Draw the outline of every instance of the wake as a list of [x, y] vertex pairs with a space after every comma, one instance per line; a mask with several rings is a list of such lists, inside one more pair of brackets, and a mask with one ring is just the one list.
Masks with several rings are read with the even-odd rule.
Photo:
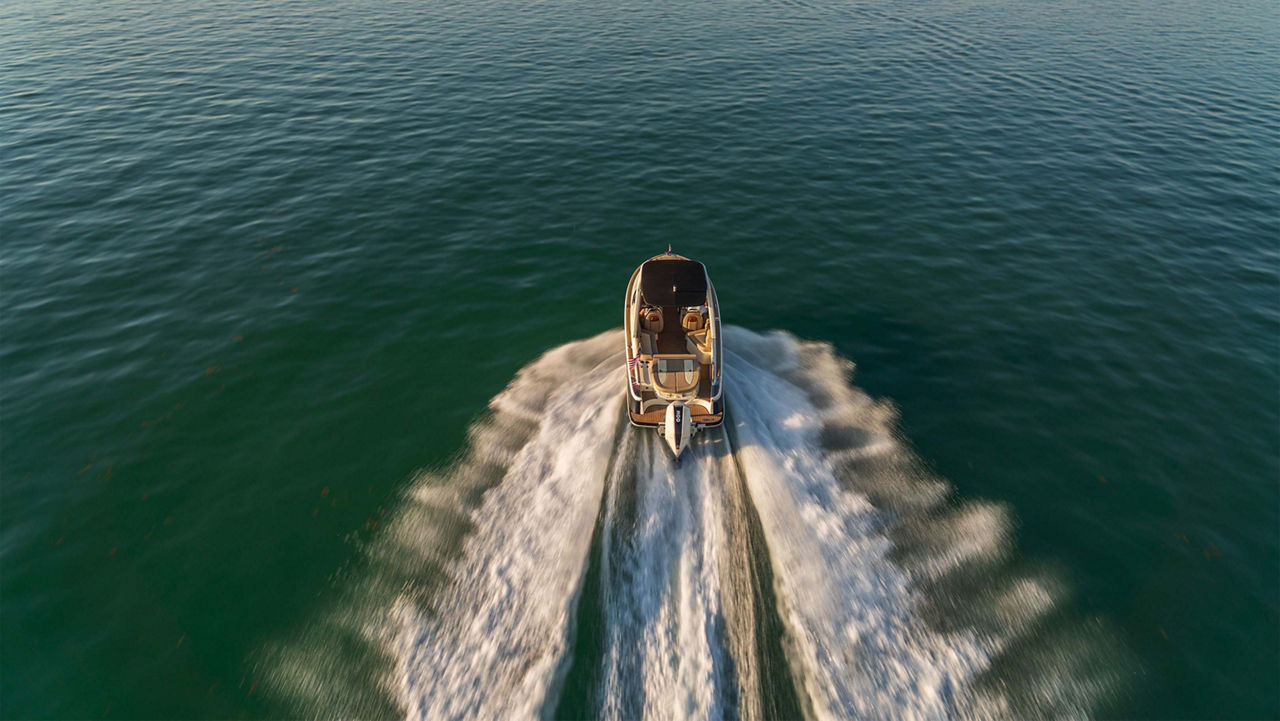
[[384, 537], [377, 541], [332, 612], [304, 633], [267, 653], [276, 692], [316, 716], [397, 715], [413, 718], [754, 718], [802, 714], [814, 718], [920, 719], [1085, 715], [1117, 684], [1105, 637], [1062, 618], [1065, 586], [1046, 573], [1023, 571], [1012, 560], [1009, 513], [988, 503], [956, 504], [946, 484], [928, 475], [894, 433], [895, 412], [849, 385], [852, 367], [824, 345], [729, 327], [725, 343], [729, 421], [699, 437], [677, 466], [654, 433], [628, 427], [623, 415], [621, 342], [617, 330], [554, 349], [522, 370], [471, 431], [467, 452], [444, 473], [420, 476]]

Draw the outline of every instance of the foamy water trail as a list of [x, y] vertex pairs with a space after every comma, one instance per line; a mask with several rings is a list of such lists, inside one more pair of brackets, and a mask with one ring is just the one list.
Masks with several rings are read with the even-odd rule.
[[609, 718], [714, 718], [724, 716], [725, 692], [735, 681], [728, 672], [729, 650], [723, 642], [723, 618], [719, 554], [724, 546], [724, 514], [715, 462], [703, 447], [679, 465], [671, 462], [660, 439], [652, 434], [639, 441], [631, 484], [614, 487], [607, 513], [605, 544], [602, 555], [607, 642], [604, 658], [603, 716]]
[[457, 580], [437, 603], [428, 615], [406, 605], [399, 608], [405, 630], [398, 642], [402, 696], [410, 715], [425, 718], [528, 718], [541, 712], [565, 654], [572, 629], [570, 621], [614, 444], [623, 401], [618, 389], [623, 377], [616, 363], [589, 373], [587, 381], [551, 395], [538, 431], [514, 459], [502, 482], [491, 491], [474, 518], [475, 528], [461, 555], [466, 560], [456, 565]]
[[[819, 441], [824, 418], [800, 389], [778, 377], [778, 367], [766, 370], [736, 354], [729, 356], [727, 380], [735, 390], [731, 397], [737, 442], [734, 449], [770, 548], [782, 620], [789, 630], [795, 675], [816, 717], [923, 719], [956, 717], [960, 699], [977, 674], [988, 666], [991, 649], [969, 634], [937, 635], [916, 614], [910, 575], [890, 562], [891, 541], [880, 531], [889, 519], [863, 496], [842, 489]], [[791, 364], [797, 360], [773, 355], [769, 360]]]
[[[386, 535], [370, 546], [365, 567], [332, 612], [305, 635], [270, 652], [277, 687], [314, 716], [398, 715], [424, 719], [549, 717], [566, 701], [580, 715], [619, 719], [750, 718], [801, 713], [816, 718], [915, 719], [1081, 715], [1114, 684], [1115, 674], [1089, 662], [1106, 644], [1059, 621], [1051, 634], [1037, 631], [1057, 610], [1066, 588], [1047, 574], [1019, 570], [1010, 564], [1009, 515], [997, 505], [953, 502], [948, 485], [928, 475], [894, 433], [896, 413], [848, 384], [851, 367], [828, 346], [730, 328], [726, 333], [729, 423], [703, 433], [678, 465], [652, 431], [626, 427], [622, 406], [621, 340], [617, 331], [554, 349], [524, 369], [471, 430], [468, 451], [444, 473], [425, 474], [416, 481]], [[592, 642], [576, 642], [580, 623], [592, 624]], [[599, 580], [580, 598], [590, 569]]]

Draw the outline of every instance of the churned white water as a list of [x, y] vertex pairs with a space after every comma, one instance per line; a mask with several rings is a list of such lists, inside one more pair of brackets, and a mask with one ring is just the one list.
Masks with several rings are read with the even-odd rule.
[[[870, 399], [835, 388], [832, 408], [820, 412], [801, 389], [783, 379], [780, 373], [813, 372], [799, 367], [798, 349], [787, 346], [789, 339], [776, 339], [772, 353], [736, 353], [728, 357], [728, 381], [737, 390], [732, 397], [737, 444], [734, 449], [769, 545], [781, 617], [790, 635], [789, 651], [797, 683], [817, 718], [933, 719], [955, 716], [973, 678], [989, 664], [990, 649], [970, 634], [935, 634], [916, 614], [910, 575], [890, 561], [891, 541], [880, 530], [890, 519], [862, 495], [842, 489], [818, 437], [829, 414], [856, 413]], [[868, 447], [883, 446], [889, 440], [875, 437]]]
[[727, 554], [731, 551], [722, 464], [705, 445], [689, 453], [679, 464], [672, 462], [662, 440], [652, 433], [638, 434], [631, 486], [612, 488], [606, 512], [601, 556], [606, 634], [601, 715], [610, 718], [710, 718], [723, 716], [730, 696], [736, 695], [736, 680], [728, 668], [750, 663], [750, 659], [734, 659], [725, 638], [728, 633], [725, 604], [739, 599], [726, 599], [724, 573], [733, 573]]
[[[1034, 690], [1003, 672], [999, 683], [984, 682], [1004, 649], [1053, 611], [1062, 591], [1049, 577], [1007, 571], [1010, 519], [1002, 507], [950, 501], [947, 485], [926, 475], [894, 434], [895, 413], [848, 384], [851, 368], [827, 346], [730, 327], [725, 340], [729, 416], [725, 427], [704, 432], [678, 464], [653, 431], [628, 427], [623, 414], [621, 335], [615, 331], [549, 351], [522, 371], [472, 430], [468, 451], [448, 470], [419, 478], [386, 536], [370, 548], [366, 597], [332, 623], [371, 648], [365, 681], [409, 719], [508, 719], [548, 717], [554, 713], [573, 663], [596, 668], [591, 696], [594, 716], [623, 719], [759, 718], [767, 688], [757, 641], [766, 614], [780, 621], [787, 678], [804, 713], [815, 718], [924, 719], [1082, 713], [1106, 685], [1106, 678], [1039, 676]], [[322, 684], [323, 634], [279, 653], [279, 686], [299, 693]], [[598, 648], [577, 647], [580, 599], [589, 567], [597, 569], [600, 588], [581, 604], [599, 618]], [[752, 555], [767, 553], [773, 607], [762, 607], [753, 590]], [[318, 704], [320, 715], [366, 712], [378, 704]], [[1035, 650], [1028, 656], [1045, 668], [1071, 668], [1071, 664]]]

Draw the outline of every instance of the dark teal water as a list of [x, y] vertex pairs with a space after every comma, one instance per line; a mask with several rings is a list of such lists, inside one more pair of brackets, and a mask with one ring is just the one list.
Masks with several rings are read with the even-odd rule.
[[[811, 715], [849, 677], [866, 683], [828, 709], [877, 717], [979, 714], [965, 699], [1007, 697], [1004, 714], [1073, 713], [1138, 718], [1274, 718], [1280, 709], [1280, 9], [1270, 0], [1217, 3], [970, 0], [853, 2], [353, 2], [8, 3], [0, 17], [0, 716], [114, 718], [446, 714], [440, 694], [485, 688], [474, 709], [514, 709], [537, 697], [564, 715]], [[569, 397], [587, 365], [532, 365], [536, 414], [510, 424], [492, 399], [543, 352], [618, 326], [622, 290], [632, 268], [668, 245], [709, 265], [728, 323], [828, 343], [822, 352], [740, 331], [733, 426], [673, 476], [641, 438], [601, 420], [562, 436], [540, 431], [559, 399], [586, 411], [612, 395]], [[837, 457], [831, 422], [804, 433], [840, 380], [831, 353], [857, 363], [856, 386], [881, 402], [868, 429], [895, 436], [893, 472], [944, 484], [949, 500], [916, 513], [901, 494], [924, 486], [865, 486], [879, 470], [836, 471], [854, 509], [817, 504], [808, 518], [844, 519], [818, 555], [761, 491], [812, 492]], [[546, 604], [553, 674], [539, 686], [494, 685], [449, 614], [496, 598]], [[664, 568], [706, 597], [712, 643], [655, 611], [672, 598], [643, 569]], [[495, 597], [474, 569], [497, 568], [523, 558], [564, 585]], [[1008, 614], [984, 592], [1022, 574], [1049, 600]], [[716, 691], [715, 704], [650, 708], [670, 667], [686, 689]], [[787, 560], [822, 559], [830, 589], [805, 595]], [[815, 662], [802, 663], [793, 641], [825, 623], [863, 636], [814, 635]], [[531, 634], [498, 609], [483, 636]], [[683, 556], [661, 544], [684, 533], [710, 555]], [[650, 519], [688, 518], [652, 537], [630, 535]], [[709, 676], [684, 675], [698, 648], [717, 662]], [[542, 452], [543, 474], [509, 470]], [[538, 505], [542, 489], [568, 489], [560, 504]], [[890, 544], [855, 564], [844, 550]], [[587, 343], [581, 354], [607, 363], [608, 347]], [[891, 668], [906, 668], [915, 692], [896, 685]], [[628, 622], [658, 634], [628, 641]], [[405, 613], [405, 593], [431, 612]]]

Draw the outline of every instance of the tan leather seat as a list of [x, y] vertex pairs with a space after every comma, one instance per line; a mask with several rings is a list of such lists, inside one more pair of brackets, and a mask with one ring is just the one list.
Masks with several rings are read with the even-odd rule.
[[692, 356], [663, 356], [656, 360], [653, 369], [653, 382], [655, 389], [670, 394], [692, 392], [697, 386], [701, 376], [696, 358]]
[[685, 313], [682, 324], [685, 331], [697, 331], [701, 330], [704, 324], [703, 318], [700, 312], [696, 310], [690, 310]]
[[664, 327], [662, 310], [658, 308], [650, 308], [642, 312], [641, 324], [644, 330], [654, 333], [661, 333]]
[[686, 345], [688, 352], [694, 355], [700, 363], [705, 365], [713, 363], [713, 348], [711, 339], [709, 333], [709, 329], [704, 329], [697, 331], [691, 331], [686, 334]]

